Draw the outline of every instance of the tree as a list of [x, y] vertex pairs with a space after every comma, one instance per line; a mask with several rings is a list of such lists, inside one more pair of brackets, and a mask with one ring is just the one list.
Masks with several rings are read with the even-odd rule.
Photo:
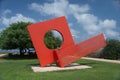
[[[24, 54], [26, 51], [27, 49], [29, 54], [30, 48], [33, 48], [33, 46], [28, 32], [27, 27], [29, 25], [33, 23], [27, 22], [16, 22], [18, 23], [13, 23], [7, 28], [0, 33], [0, 48], [3, 49], [19, 49], [20, 53], [20, 55], [24, 55]], [[49, 31], [46, 35], [45, 39], [44, 40], [44, 41], [46, 45], [49, 49], [55, 49], [59, 47], [60, 47], [60, 46], [62, 42], [62, 40], [58, 37], [54, 37], [54, 35], [52, 31]]]
[[112, 39], [108, 39], [107, 41], [107, 45], [104, 49], [103, 52], [103, 57], [109, 59], [120, 59], [120, 41], [118, 40]]
[[31, 24], [33, 23], [27, 22], [16, 22], [18, 23], [13, 23], [7, 28], [0, 33], [0, 48], [5, 49], [19, 49], [20, 50], [20, 54], [23, 55], [23, 54], [26, 50], [27, 49], [31, 48], [32, 47], [33, 47], [32, 43], [27, 30], [27, 25]]
[[50, 49], [57, 49], [61, 46], [62, 42], [63, 41], [59, 38], [61, 37], [55, 37], [53, 32], [52, 31], [48, 31], [45, 35], [44, 40], [45, 45]]

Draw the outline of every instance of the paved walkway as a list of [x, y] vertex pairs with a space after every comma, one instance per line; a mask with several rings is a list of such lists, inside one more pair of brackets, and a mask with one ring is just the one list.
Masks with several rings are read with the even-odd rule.
[[91, 66], [83, 65], [81, 65], [77, 63], [74, 63], [70, 64], [70, 65], [63, 68], [59, 67], [54, 64], [53, 64], [49, 66], [43, 67], [38, 66], [40, 65], [36, 66], [33, 66], [31, 67], [34, 72], [42, 72], [55, 71], [68, 70], [80, 69], [84, 69], [93, 68]]
[[7, 55], [8, 54], [0, 54], [0, 57], [3, 57]]
[[99, 61], [108, 62], [112, 63], [116, 63], [120, 64], [120, 61], [118, 60], [111, 60], [98, 58], [94, 58], [84, 57], [82, 59], [92, 60]]

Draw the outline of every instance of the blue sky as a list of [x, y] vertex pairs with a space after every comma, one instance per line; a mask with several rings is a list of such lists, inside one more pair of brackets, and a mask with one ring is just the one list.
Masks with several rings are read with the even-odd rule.
[[120, 41], [120, 0], [0, 0], [0, 31], [1, 31], [6, 28], [9, 27], [9, 24], [20, 21], [31, 22], [35, 23], [47, 20], [58, 17], [62, 16], [66, 16], [71, 32], [74, 37], [75, 42], [78, 42], [84, 40], [100, 33], [104, 33], [107, 38], [112, 38], [119, 39]]

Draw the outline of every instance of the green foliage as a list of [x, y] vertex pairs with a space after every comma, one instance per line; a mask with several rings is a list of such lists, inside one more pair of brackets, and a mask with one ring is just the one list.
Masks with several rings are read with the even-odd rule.
[[120, 41], [118, 40], [112, 39], [108, 39], [107, 42], [107, 46], [104, 48], [103, 53], [104, 53], [103, 56], [104, 58], [111, 59], [120, 59]]
[[48, 31], [50, 32], [47, 32], [44, 38], [44, 41], [46, 45], [49, 49], [56, 49], [60, 47], [62, 43], [62, 41], [59, 37], [55, 37], [52, 31]]
[[[30, 47], [31, 48], [33, 47], [29, 34], [27, 30], [27, 26], [32, 23], [26, 22], [18, 22], [16, 23], [11, 24], [8, 28], [7, 28], [0, 33], [0, 48], [3, 49], [20, 49], [20, 53], [22, 53], [22, 54], [26, 52], [26, 48], [28, 51]], [[60, 46], [62, 42], [60, 38], [58, 37], [54, 37], [54, 35], [52, 31], [49, 31], [45, 36], [44, 42], [45, 42], [47, 47], [50, 49], [55, 49], [59, 47], [60, 47]]]
[[24, 50], [22, 49], [33, 47], [32, 44], [32, 43], [27, 30], [27, 25], [32, 24], [29, 22], [19, 22], [11, 24], [11, 25], [7, 28], [1, 32], [0, 37], [0, 48], [5, 49], [14, 49], [19, 48], [20, 50]]

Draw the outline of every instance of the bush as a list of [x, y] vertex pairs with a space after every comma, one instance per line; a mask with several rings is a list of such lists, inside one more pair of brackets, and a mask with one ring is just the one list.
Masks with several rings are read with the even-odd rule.
[[120, 59], [120, 41], [118, 40], [112, 39], [108, 39], [107, 41], [107, 45], [103, 50], [103, 58], [110, 59], [116, 59], [116, 60]]
[[86, 56], [96, 58], [101, 58], [103, 54], [103, 48], [102, 48]]

